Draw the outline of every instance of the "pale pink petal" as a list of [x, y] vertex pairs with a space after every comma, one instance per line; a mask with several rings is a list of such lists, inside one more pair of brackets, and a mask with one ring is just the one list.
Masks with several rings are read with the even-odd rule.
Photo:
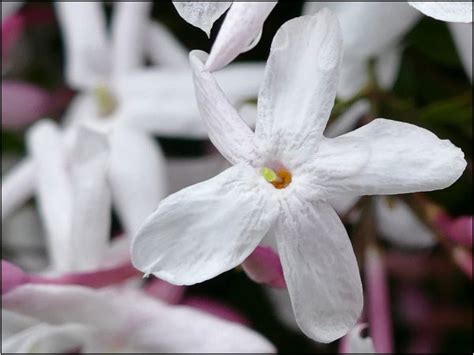
[[242, 266], [249, 278], [258, 283], [262, 283], [274, 287], [281, 288], [285, 288], [286, 286], [282, 268], [278, 254], [273, 251], [270, 247], [266, 247], [258, 246], [255, 250], [243, 263]]
[[201, 116], [207, 128], [210, 139], [216, 147], [227, 160], [233, 164], [241, 163], [243, 162], [248, 163], [257, 159], [257, 152], [254, 140], [254, 134], [229, 101], [212, 75], [204, 69], [204, 62], [207, 56], [204, 52], [198, 51], [194, 51], [190, 53], [190, 58], [194, 81], [196, 97]]
[[25, 82], [6, 80], [2, 80], [2, 127], [9, 129], [20, 129], [48, 113], [52, 97], [47, 91], [31, 84]]
[[230, 307], [222, 303], [215, 300], [203, 297], [193, 296], [195, 297], [189, 297], [184, 300], [182, 304], [190, 307], [198, 309], [206, 313], [214, 316], [221, 319], [240, 324], [248, 326], [250, 322], [246, 317], [237, 311]]
[[374, 343], [375, 349], [378, 353], [392, 353], [394, 349], [393, 340], [393, 334], [389, 292], [384, 263], [381, 256], [376, 248], [369, 246], [366, 251], [365, 258], [365, 276], [368, 296], [367, 303], [368, 315], [372, 338]]
[[2, 278], [2, 295], [9, 292], [15, 288], [24, 284], [28, 283], [30, 280], [29, 275], [25, 273], [18, 267], [2, 259], [1, 266]]
[[206, 70], [213, 71], [220, 69], [228, 64], [241, 53], [247, 50], [249, 46], [259, 35], [262, 30], [263, 24], [266, 19], [277, 3], [275, 0], [274, 2], [235, 2], [229, 10], [221, 27], [205, 65]]
[[116, 77], [137, 68], [142, 64], [144, 57], [145, 36], [147, 31], [148, 18], [151, 12], [152, 2], [145, 1], [139, 2], [119, 2], [115, 3], [111, 28], [112, 38], [112, 57], [113, 75]]
[[461, 247], [455, 247], [453, 251], [453, 257], [455, 262], [462, 271], [472, 280], [473, 276], [473, 260], [472, 251], [466, 249]]
[[149, 295], [153, 297], [157, 298], [169, 304], [179, 304], [182, 302], [186, 288], [185, 286], [180, 286], [174, 285], [162, 280], [155, 278], [148, 283], [145, 288], [145, 292]]

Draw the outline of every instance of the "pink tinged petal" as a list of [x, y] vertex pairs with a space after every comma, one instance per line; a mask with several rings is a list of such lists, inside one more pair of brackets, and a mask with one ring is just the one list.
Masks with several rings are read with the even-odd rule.
[[25, 159], [17, 165], [2, 178], [2, 221], [25, 203], [33, 196], [35, 187], [35, 163], [30, 159]]
[[140, 270], [147, 274], [153, 274], [157, 277], [177, 285], [190, 285], [208, 280], [239, 265], [248, 257], [271, 227], [278, 213], [278, 205], [266, 189], [274, 188], [259, 177], [259, 172], [247, 166], [237, 165], [226, 170], [217, 176], [209, 180], [182, 190], [170, 196], [161, 202], [158, 208], [145, 222], [132, 244], [132, 262]]
[[365, 324], [358, 324], [345, 336], [341, 340], [339, 349], [339, 353], [346, 353], [350, 354], [357, 353], [371, 354], [375, 353], [373, 342], [370, 337], [362, 337], [361, 332], [368, 326]]
[[110, 237], [110, 220], [111, 198], [107, 178], [109, 149], [106, 136], [83, 126], [79, 126], [75, 142], [68, 159], [70, 159], [69, 170], [73, 196], [72, 205], [73, 214], [70, 229], [71, 236], [70, 240], [72, 251], [70, 263], [74, 271], [88, 271], [96, 268], [100, 265]]
[[42, 120], [36, 124], [29, 130], [27, 138], [28, 149], [34, 163], [36, 187], [40, 213], [45, 223], [49, 251], [54, 269], [66, 271], [71, 269], [70, 263], [74, 252], [71, 243], [71, 225], [73, 216], [72, 203], [72, 186], [68, 174], [68, 162], [61, 132], [54, 122], [46, 120]]
[[459, 56], [466, 72], [472, 83], [473, 73], [473, 63], [472, 56], [473, 50], [472, 46], [473, 40], [473, 29], [472, 24], [452, 23], [447, 23], [450, 29], [456, 46], [458, 51]]
[[451, 1], [445, 2], [436, 1], [434, 2], [419, 2], [407, 1], [410, 5], [426, 15], [434, 18], [440, 20], [448, 22], [466, 22], [464, 23], [472, 22], [472, 14], [473, 10], [472, 5], [472, 1], [460, 2]]
[[453, 251], [453, 257], [455, 262], [462, 271], [472, 280], [473, 276], [473, 259], [472, 252], [465, 249], [466, 248], [459, 247], [455, 247]]
[[[285, 23], [278, 31], [273, 40], [264, 78], [258, 101], [258, 117], [256, 125], [256, 135], [266, 149], [272, 150], [269, 154], [275, 159], [284, 161], [291, 160], [296, 160], [300, 157], [306, 157], [310, 152], [314, 152], [315, 146], [321, 137], [333, 106], [336, 92], [339, 65], [342, 53], [342, 37], [336, 16], [328, 10], [324, 9], [315, 15], [296, 18]], [[285, 154], [292, 154], [292, 159], [285, 159]]]
[[232, 4], [232, 2], [218, 1], [220, 2], [192, 1], [173, 1], [173, 3], [180, 16], [190, 24], [199, 28], [205, 32], [209, 36], [212, 27], [214, 23]]
[[[328, 156], [332, 156], [332, 164], [342, 167], [335, 174], [322, 177], [315, 177], [319, 184], [324, 180], [327, 193], [339, 195], [355, 194], [359, 195], [388, 194], [408, 193], [418, 191], [429, 191], [446, 188], [455, 182], [462, 174], [466, 166], [463, 152], [448, 140], [442, 140], [427, 130], [410, 124], [383, 119], [377, 119], [363, 127], [335, 139], [326, 141], [325, 151]], [[337, 146], [348, 141], [359, 142], [353, 145], [353, 150], [348, 150]], [[330, 155], [333, 148], [335, 153]]]
[[[3, 67], [8, 59], [9, 52], [15, 43], [20, 37], [24, 29], [24, 17], [20, 15], [14, 15], [6, 18], [2, 23], [2, 65]], [[3, 104], [6, 102], [2, 100]], [[3, 7], [3, 1], [2, 4]]]
[[[241, 53], [246, 51], [251, 43], [257, 38], [262, 30], [263, 24], [266, 19], [278, 2], [236, 2], [231, 6], [220, 29], [205, 66], [206, 70], [211, 71], [215, 71], [222, 68], [228, 64]], [[255, 41], [255, 44], [259, 41]]]
[[[53, 286], [27, 285], [17, 289], [2, 298], [2, 307], [52, 324], [74, 323], [84, 325], [95, 330], [95, 347], [83, 349], [86, 351], [97, 352], [97, 348], [106, 350], [120, 345], [122, 350], [131, 349], [135, 352], [169, 352], [173, 353], [194, 352], [249, 352], [258, 353], [275, 352], [274, 348], [267, 340], [257, 333], [243, 326], [219, 319], [188, 307], [180, 306], [170, 306], [146, 296], [138, 291], [127, 289], [107, 289], [96, 291], [87, 288], [70, 286]], [[110, 336], [103, 337], [104, 332]]]
[[443, 213], [439, 213], [435, 218], [434, 222], [442, 234], [443, 234], [457, 243], [467, 247], [472, 247], [473, 243], [473, 216], [463, 216], [455, 218], [450, 218], [447, 214]]
[[1, 267], [2, 275], [1, 280], [2, 278], [2, 295], [9, 292], [15, 288], [24, 284], [29, 283], [30, 279], [29, 275], [25, 273], [18, 267], [2, 259]]
[[257, 159], [257, 150], [254, 141], [254, 134], [229, 101], [210, 72], [205, 71], [203, 62], [206, 60], [206, 53], [199, 51], [192, 51], [190, 54], [190, 59], [193, 75], [197, 104], [211, 141], [226, 159], [233, 164], [242, 163], [248, 163]]
[[324, 203], [310, 203], [299, 201], [296, 197], [292, 197], [287, 203], [282, 206], [285, 213], [275, 229], [279, 252], [286, 281], [297, 323], [305, 334], [316, 341], [327, 343], [336, 340], [349, 332], [355, 324], [360, 315], [363, 304], [362, 286], [357, 263], [351, 244], [343, 225], [332, 207]]
[[1, 5], [2, 21], [2, 22], [8, 17], [12, 15], [23, 5], [23, 1], [2, 1]]
[[263, 247], [259, 246], [254, 251], [242, 264], [243, 269], [249, 277], [249, 278], [258, 283], [262, 283], [277, 288], [285, 288], [286, 286], [282, 268], [278, 254], [273, 251], [270, 247]]
[[167, 28], [156, 21], [150, 21], [147, 26], [147, 32], [145, 38], [145, 52], [155, 64], [161, 65], [168, 68], [188, 68], [189, 64], [188, 55], [188, 51]]
[[244, 325], [249, 327], [250, 321], [246, 317], [237, 311], [226, 305], [218, 301], [203, 297], [196, 297], [192, 297], [186, 298], [182, 304], [190, 307], [198, 309], [206, 313], [227, 321]]
[[50, 106], [51, 98], [50, 94], [46, 91], [40, 88], [30, 84], [17, 81], [3, 80], [2, 83], [2, 127], [9, 129], [18, 129], [22, 128], [36, 120], [42, 116], [47, 114]]
[[107, 79], [110, 72], [109, 47], [109, 43], [107, 42], [106, 21], [102, 3], [98, 2], [59, 2], [55, 4], [59, 22], [61, 28], [66, 54], [66, 77], [70, 86], [76, 89], [86, 89], [94, 86]]
[[375, 201], [375, 210], [377, 221], [377, 227], [381, 236], [388, 241], [398, 246], [412, 248], [428, 248], [436, 245], [436, 237], [430, 229], [418, 218], [407, 204], [400, 200], [389, 200], [385, 198], [379, 197]]
[[178, 286], [174, 285], [162, 280], [158, 279], [154, 279], [146, 285], [145, 290], [146, 293], [151, 296], [169, 304], [181, 304], [186, 290], [186, 286]]
[[393, 333], [390, 308], [390, 300], [386, 273], [384, 263], [380, 254], [374, 247], [368, 246], [366, 251], [365, 264], [365, 273], [368, 297], [367, 301], [368, 315], [371, 331], [372, 338], [375, 346], [375, 350], [379, 353], [393, 353]]
[[167, 181], [164, 157], [158, 144], [148, 135], [131, 127], [120, 125], [116, 125], [110, 137], [111, 142], [110, 171], [109, 175], [114, 203], [127, 235], [134, 236], [149, 214], [153, 212], [162, 198], [167, 195]]
[[148, 17], [151, 11], [152, 3], [147, 1], [143, 2], [119, 2], [115, 4], [114, 8], [111, 31], [112, 35], [112, 57], [113, 75], [116, 77], [139, 67], [142, 63], [144, 56], [144, 39], [147, 31]]

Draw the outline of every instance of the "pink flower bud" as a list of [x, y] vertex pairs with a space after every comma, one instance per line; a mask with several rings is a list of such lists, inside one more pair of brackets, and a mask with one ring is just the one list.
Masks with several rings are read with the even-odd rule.
[[24, 272], [18, 267], [2, 259], [2, 295], [12, 290], [17, 287], [30, 282], [30, 276]]
[[249, 278], [258, 283], [262, 283], [277, 288], [286, 288], [286, 285], [279, 257], [270, 247], [266, 247], [259, 246], [255, 250], [244, 262], [242, 265], [243, 269], [249, 277]]

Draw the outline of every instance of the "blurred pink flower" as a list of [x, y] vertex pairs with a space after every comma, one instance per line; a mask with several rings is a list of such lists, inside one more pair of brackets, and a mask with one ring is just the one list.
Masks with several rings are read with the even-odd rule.
[[455, 218], [451, 218], [450, 216], [443, 212], [441, 212], [435, 217], [434, 221], [435, 225], [439, 228], [439, 231], [447, 237], [459, 244], [468, 247], [472, 247], [473, 243], [473, 216], [463, 216]]
[[249, 278], [258, 283], [262, 283], [277, 288], [286, 288], [286, 285], [280, 260], [278, 254], [273, 251], [271, 247], [258, 246], [254, 251], [242, 264], [243, 269], [249, 277]]
[[51, 95], [46, 91], [34, 85], [19, 81], [7, 80], [2, 80], [2, 128], [17, 129], [22, 128], [45, 115], [49, 112], [51, 101]]
[[179, 304], [183, 299], [186, 288], [185, 286], [179, 286], [171, 284], [163, 280], [155, 278], [145, 285], [145, 292], [149, 295], [159, 299], [169, 304]]
[[2, 68], [7, 62], [9, 57], [9, 53], [14, 44], [20, 37], [23, 31], [25, 23], [24, 18], [20, 15], [16, 14], [6, 18], [2, 23]]
[[361, 333], [368, 326], [365, 324], [357, 324], [349, 333], [340, 340], [339, 347], [339, 354], [348, 354], [359, 353], [370, 354], [375, 353], [373, 342], [371, 336], [363, 337]]
[[247, 326], [250, 325], [250, 321], [240, 313], [227, 305], [216, 300], [211, 299], [207, 297], [199, 297], [195, 296], [186, 298], [180, 303], [183, 305], [189, 306], [193, 308], [198, 309], [204, 312], [229, 321]]

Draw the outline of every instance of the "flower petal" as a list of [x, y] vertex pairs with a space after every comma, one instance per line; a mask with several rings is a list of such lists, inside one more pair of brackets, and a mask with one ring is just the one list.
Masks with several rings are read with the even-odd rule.
[[325, 128], [324, 134], [326, 137], [333, 138], [354, 130], [359, 120], [366, 114], [370, 111], [370, 104], [368, 100], [363, 99], [358, 101], [355, 103], [328, 126]]
[[1, 5], [1, 9], [2, 21], [6, 18], [12, 15], [22, 6], [24, 2], [22, 1], [2, 1]]
[[242, 266], [249, 278], [258, 283], [262, 283], [274, 287], [281, 288], [285, 288], [286, 284], [284, 279], [282, 267], [278, 255], [269, 247], [258, 246], [250, 256], [243, 262]]
[[233, 164], [242, 163], [249, 163], [257, 158], [257, 152], [254, 140], [254, 134], [229, 101], [214, 78], [209, 72], [205, 71], [203, 63], [206, 59], [206, 53], [198, 51], [191, 51], [190, 56], [191, 68], [192, 66], [196, 98], [201, 115], [209, 134], [210, 139], [216, 147], [227, 160]]
[[73, 88], [80, 89], [90, 88], [107, 79], [110, 70], [109, 51], [109, 45], [107, 38], [105, 16], [100, 2], [58, 2], [55, 4], [58, 15], [58, 19], [61, 27], [66, 54], [66, 77], [68, 82]]
[[335, 98], [341, 55], [342, 39], [337, 19], [329, 10], [324, 9], [315, 15], [296, 18], [287, 22], [282, 26], [274, 37], [258, 102], [258, 117], [256, 125], [256, 135], [258, 139], [271, 148], [279, 150], [270, 154], [277, 159], [288, 151], [314, 150], [314, 145], [320, 138], [328, 120]]
[[190, 285], [210, 279], [242, 263], [256, 247], [271, 226], [278, 212], [278, 205], [264, 189], [273, 187], [262, 179], [257, 178], [257, 172], [248, 166], [238, 165], [228, 169], [212, 179], [179, 191], [162, 201], [158, 208], [147, 220], [132, 244], [132, 262], [139, 269], [147, 274], [152, 274], [171, 283], [179, 285]]
[[35, 165], [32, 159], [25, 159], [19, 163], [4, 176], [2, 178], [2, 194], [1, 192], [2, 200], [2, 221], [21, 206], [29, 199], [33, 196], [35, 187]]
[[33, 85], [23, 82], [8, 80], [2, 80], [2, 128], [13, 129], [20, 129], [34, 121], [47, 113], [50, 106], [51, 98], [47, 91]]
[[374, 354], [375, 352], [373, 342], [370, 337], [362, 337], [361, 332], [368, 326], [365, 324], [358, 324], [340, 341], [344, 342], [340, 349], [340, 353], [345, 353], [352, 354], [356, 353], [369, 354]]
[[449, 23], [448, 25], [450, 29], [455, 43], [458, 51], [459, 56], [466, 72], [472, 83], [473, 64], [472, 57], [473, 29], [472, 24], [453, 23]]
[[[466, 166], [463, 152], [449, 141], [440, 139], [429, 131], [411, 124], [383, 119], [376, 119], [370, 123], [352, 132], [336, 138], [348, 138], [360, 140], [365, 143], [354, 147], [352, 151], [339, 150], [342, 154], [333, 156], [333, 164], [347, 167], [347, 172], [352, 165], [354, 169], [354, 175], [326, 177], [325, 182], [329, 194], [373, 195], [409, 193], [419, 191], [428, 191], [446, 188], [455, 182], [462, 174]], [[366, 157], [365, 153], [360, 154], [368, 148], [370, 154], [364, 163], [361, 159]]]
[[232, 4], [232, 2], [221, 1], [217, 2], [195, 1], [173, 1], [173, 3], [180, 16], [190, 24], [199, 28], [205, 32], [209, 36], [212, 27], [214, 23]]
[[434, 246], [436, 243], [436, 237], [417, 217], [414, 213], [403, 201], [397, 200], [388, 200], [385, 198], [380, 197], [376, 198], [375, 211], [377, 219], [377, 227], [382, 237], [398, 246], [413, 248], [425, 248]]
[[74, 252], [71, 243], [71, 225], [73, 216], [72, 205], [73, 194], [71, 182], [68, 175], [68, 160], [61, 133], [54, 122], [46, 120], [42, 120], [37, 123], [29, 130], [27, 140], [29, 151], [35, 165], [35, 173], [37, 196], [41, 215], [44, 222], [47, 235], [48, 247], [54, 270], [70, 271], [70, 261]]
[[297, 322], [305, 334], [317, 341], [327, 343], [339, 338], [346, 334], [355, 324], [361, 312], [363, 304], [362, 286], [357, 263], [351, 244], [344, 226], [335, 212], [328, 204], [322, 203], [311, 204], [300, 201], [294, 197], [282, 206], [285, 213], [275, 229], [279, 253]]
[[164, 157], [158, 144], [149, 136], [131, 127], [125, 126], [116, 126], [111, 134], [110, 181], [114, 203], [127, 235], [131, 237], [136, 233], [149, 214], [153, 212], [162, 198], [167, 195], [167, 181]]
[[78, 129], [75, 143], [70, 155], [70, 175], [72, 186], [73, 199], [72, 204], [73, 212], [71, 230], [71, 246], [74, 251], [71, 255], [70, 263], [74, 271], [90, 271], [100, 266], [110, 237], [110, 222], [111, 199], [107, 178], [109, 149], [106, 136], [83, 126]]
[[144, 57], [144, 40], [147, 29], [148, 20], [148, 16], [151, 11], [152, 2], [144, 1], [146, 2], [118, 2], [114, 4], [114, 8], [111, 33], [112, 33], [112, 45], [113, 73], [114, 77], [119, 76], [138, 67], [142, 64]]
[[410, 5], [426, 15], [434, 18], [440, 20], [450, 22], [466, 22], [464, 23], [472, 22], [473, 12], [472, 1], [460, 2], [451, 1], [443, 2], [438, 1], [432, 2], [419, 2], [407, 1]]
[[250, 43], [259, 36], [264, 22], [277, 3], [276, 1], [273, 2], [234, 2], [227, 14], [214, 43], [205, 67], [209, 71], [215, 71], [227, 65], [241, 53], [247, 50]]
[[147, 31], [145, 41], [145, 50], [154, 64], [162, 65], [168, 68], [188, 68], [189, 64], [188, 55], [188, 51], [167, 28], [156, 21], [151, 21], [147, 26]]

